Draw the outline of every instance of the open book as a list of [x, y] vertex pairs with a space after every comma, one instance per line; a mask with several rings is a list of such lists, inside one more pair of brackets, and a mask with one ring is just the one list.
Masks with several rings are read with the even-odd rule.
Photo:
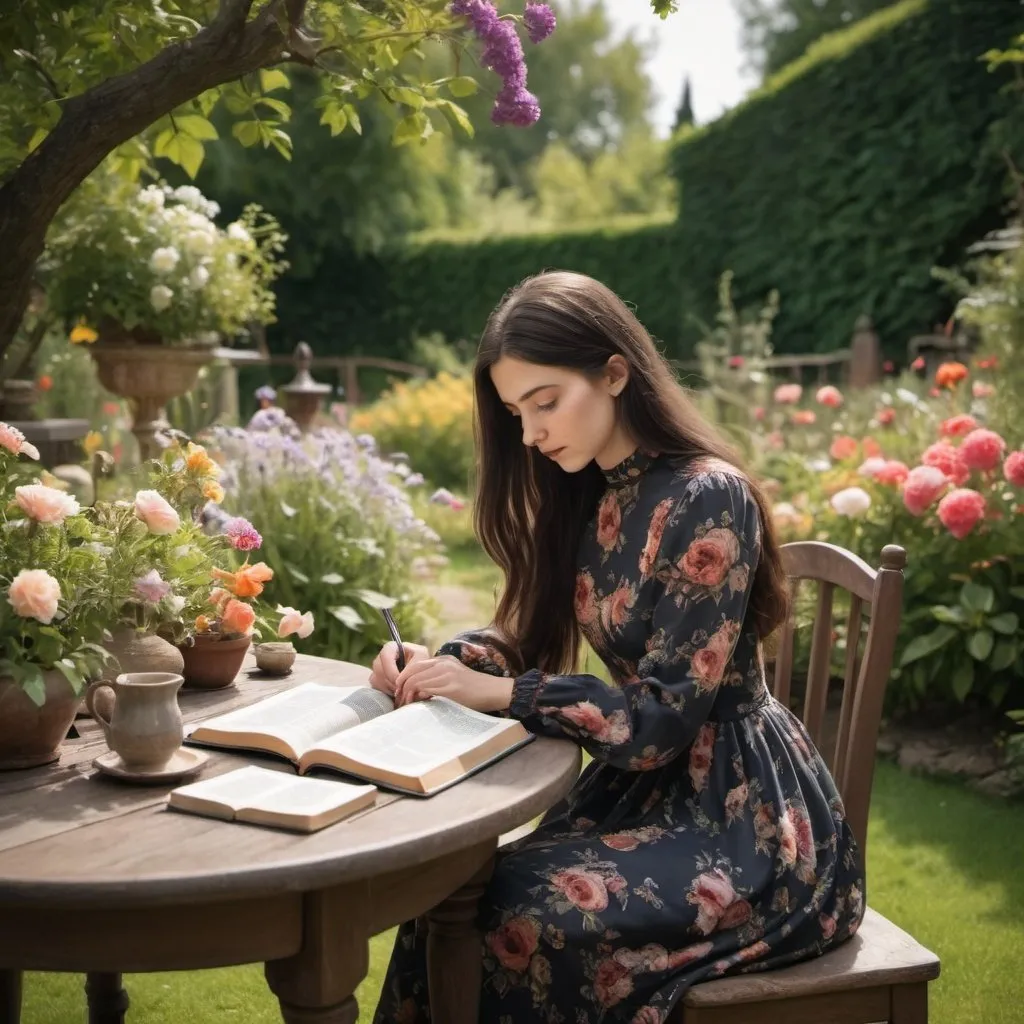
[[319, 830], [374, 804], [378, 788], [371, 785], [356, 785], [337, 781], [303, 778], [261, 767], [248, 766], [217, 777], [177, 788], [168, 795], [168, 806], [178, 810], [219, 818], [308, 832]]
[[197, 745], [246, 749], [281, 756], [291, 761], [302, 775], [316, 768], [329, 768], [412, 795], [429, 795], [447, 787], [535, 738], [518, 721], [493, 717], [466, 708], [440, 696], [396, 708], [388, 696], [368, 686], [340, 687], [308, 682], [251, 706], [191, 726], [185, 741]]

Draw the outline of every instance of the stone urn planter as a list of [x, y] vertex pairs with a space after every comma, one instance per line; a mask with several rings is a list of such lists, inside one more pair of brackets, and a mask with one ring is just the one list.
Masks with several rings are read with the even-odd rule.
[[107, 390], [129, 401], [133, 419], [132, 430], [138, 441], [143, 459], [158, 456], [161, 447], [155, 438], [157, 434], [168, 427], [164, 406], [173, 398], [185, 395], [195, 386], [200, 369], [214, 359], [214, 349], [209, 346], [177, 346], [135, 343], [126, 337], [104, 331], [99, 341], [91, 346], [89, 352], [96, 364], [98, 378]]
[[240, 670], [251, 643], [251, 638], [247, 636], [231, 639], [221, 639], [218, 634], [196, 634], [191, 645], [178, 647], [184, 662], [182, 673], [186, 687], [201, 689], [220, 689], [233, 684]]
[[10, 679], [0, 678], [0, 770], [29, 768], [52, 763], [60, 757], [60, 747], [73, 721], [81, 698], [75, 693], [61, 672], [54, 670], [44, 673], [45, 701], [41, 707], [37, 706], [17, 683]]

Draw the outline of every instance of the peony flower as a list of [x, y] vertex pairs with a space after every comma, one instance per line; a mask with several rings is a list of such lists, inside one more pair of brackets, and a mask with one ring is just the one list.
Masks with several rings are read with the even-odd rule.
[[1024, 450], [1019, 450], [1010, 453], [1007, 457], [1003, 464], [1003, 470], [1004, 476], [1009, 483], [1017, 487], [1024, 487]]
[[904, 463], [897, 460], [888, 460], [874, 473], [874, 478], [879, 484], [897, 486], [903, 483], [908, 477], [908, 468]]
[[26, 441], [23, 433], [16, 428], [4, 422], [0, 422], [0, 447], [5, 449], [15, 455], [23, 454], [37, 461], [39, 460], [39, 451], [35, 446]]
[[962, 363], [953, 361], [941, 364], [936, 372], [935, 381], [938, 388], [952, 388], [968, 376], [968, 368]]
[[959, 450], [946, 442], [939, 442], [930, 446], [922, 455], [922, 463], [927, 466], [933, 466], [939, 469], [957, 486], [961, 485], [966, 482], [970, 475], [970, 471], [963, 459]]
[[19, 508], [30, 518], [39, 523], [50, 525], [61, 525], [67, 517], [79, 514], [80, 506], [76, 499], [62, 491], [42, 484], [34, 484], [15, 487], [15, 501]]
[[833, 496], [830, 503], [835, 512], [843, 516], [854, 517], [864, 514], [871, 507], [871, 499], [869, 494], [860, 487], [850, 487], [839, 491]]
[[262, 543], [262, 537], [249, 521], [242, 517], [233, 517], [226, 522], [222, 529], [222, 533], [227, 536], [231, 544], [236, 550], [247, 551], [258, 549]]
[[278, 606], [277, 610], [282, 617], [277, 630], [278, 636], [282, 638], [289, 635], [294, 634], [303, 639], [309, 636], [314, 628], [314, 617], [312, 612], [299, 613], [296, 609], [290, 607]]
[[252, 607], [242, 601], [231, 599], [227, 603], [221, 614], [221, 627], [223, 632], [238, 633], [245, 635], [250, 633], [255, 622], [255, 613]]
[[167, 535], [175, 532], [180, 527], [180, 517], [173, 507], [156, 490], [140, 490], [136, 495], [134, 503], [135, 515], [143, 522], [151, 533], [158, 535]]
[[59, 582], [43, 569], [23, 569], [13, 578], [8, 591], [8, 600], [16, 614], [24, 618], [33, 618], [46, 625], [50, 624], [57, 612], [61, 594]]
[[949, 484], [948, 478], [938, 467], [923, 465], [914, 468], [910, 471], [903, 485], [903, 504], [912, 515], [921, 516], [939, 497]]
[[972, 396], [976, 399], [985, 399], [991, 397], [995, 392], [995, 388], [989, 383], [979, 381], [975, 381], [972, 385]]
[[818, 389], [815, 398], [818, 403], [833, 409], [838, 408], [843, 404], [844, 399], [842, 394], [836, 386], [826, 385]]
[[954, 490], [943, 497], [938, 506], [938, 516], [943, 525], [959, 540], [967, 536], [984, 515], [986, 504], [984, 497], [976, 491], [964, 488]]
[[170, 305], [174, 295], [174, 291], [165, 285], [160, 284], [152, 287], [150, 291], [150, 301], [153, 308], [156, 312], [161, 312], [167, 309]]
[[947, 419], [940, 424], [939, 431], [940, 435], [944, 437], [962, 437], [978, 427], [977, 421], [971, 416], [967, 414], [960, 414]]
[[972, 431], [965, 437], [959, 449], [960, 456], [968, 468], [977, 470], [986, 471], [995, 469], [1002, 459], [1006, 448], [1006, 443], [1002, 437], [993, 431], [980, 428]]
[[835, 439], [830, 447], [829, 452], [831, 458], [837, 461], [843, 461], [854, 458], [857, 454], [859, 450], [859, 445], [855, 438], [845, 435], [841, 435]]
[[180, 255], [177, 249], [173, 246], [157, 248], [153, 253], [150, 259], [150, 268], [157, 273], [168, 273], [174, 270], [180, 259]]
[[864, 460], [858, 469], [859, 475], [872, 478], [887, 465], [887, 460], [880, 456], [873, 456]]
[[523, 21], [532, 43], [539, 44], [547, 38], [554, 32], [557, 22], [555, 13], [547, 4], [528, 1], [524, 10]]
[[143, 576], [135, 580], [135, 594], [145, 601], [155, 604], [159, 602], [171, 592], [172, 588], [170, 584], [162, 580], [157, 569], [152, 569]]
[[189, 285], [192, 289], [197, 290], [204, 288], [210, 279], [210, 274], [205, 266], [198, 265], [190, 272], [188, 280]]
[[774, 392], [774, 401], [779, 404], [793, 404], [798, 403], [802, 395], [802, 387], [798, 384], [785, 384], [777, 387]]

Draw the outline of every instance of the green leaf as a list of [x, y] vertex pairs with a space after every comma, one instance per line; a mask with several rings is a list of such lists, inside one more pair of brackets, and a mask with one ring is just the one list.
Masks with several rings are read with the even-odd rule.
[[354, 630], [358, 630], [366, 622], [355, 608], [346, 605], [335, 607], [330, 609], [331, 614], [340, 621], [347, 627]]
[[290, 120], [292, 111], [290, 106], [285, 102], [273, 97], [260, 97], [256, 102], [260, 105], [267, 107], [277, 113], [284, 122]]
[[42, 672], [37, 665], [26, 666], [26, 672], [20, 683], [23, 689], [36, 706], [42, 707], [45, 702], [45, 684]]
[[344, 582], [344, 577], [334, 572], [323, 575], [320, 580], [323, 582], [332, 585], [337, 585]]
[[70, 659], [66, 658], [54, 663], [54, 668], [61, 672], [68, 681], [76, 695], [80, 693], [84, 684], [84, 679], [74, 664]]
[[389, 597], [373, 590], [360, 588], [352, 591], [353, 595], [359, 598], [371, 606], [380, 610], [393, 607], [397, 604], [397, 599]]
[[1024, 723], [1024, 709], [1013, 709], [1006, 712], [1006, 716], [1015, 722]]
[[422, 138], [429, 124], [429, 120], [421, 111], [402, 118], [396, 125], [392, 137], [393, 145], [402, 145]]
[[192, 114], [174, 116], [174, 122], [179, 131], [199, 140], [217, 140], [219, 136], [215, 126], [208, 120], [200, 115]]
[[286, 563], [286, 567], [292, 578], [301, 583], [310, 583], [310, 578], [300, 570], [292, 565]]
[[953, 691], [958, 700], [963, 702], [973, 686], [974, 678], [974, 670], [973, 663], [967, 661], [960, 663], [954, 672], [951, 679], [951, 683]]
[[991, 669], [995, 671], [1004, 671], [1014, 664], [1018, 655], [1017, 645], [1013, 641], [1005, 640], [1000, 640], [995, 646], [988, 663]]
[[1006, 635], [1013, 635], [1017, 631], [1019, 623], [1018, 615], [1012, 612], [1005, 612], [988, 619], [988, 626], [997, 632]]
[[479, 84], [476, 79], [470, 76], [459, 76], [451, 79], [447, 82], [448, 88], [452, 95], [458, 98], [468, 97], [474, 95], [478, 90]]
[[319, 123], [322, 125], [327, 125], [330, 129], [331, 136], [333, 137], [343, 132], [348, 122], [348, 117], [343, 107], [337, 106], [328, 106], [323, 110]]
[[952, 624], [956, 625], [966, 623], [968, 616], [964, 608], [959, 605], [951, 606], [936, 605], [930, 609], [932, 617], [939, 622]]
[[202, 142], [188, 135], [179, 135], [179, 157], [178, 162], [190, 177], [194, 180], [204, 160], [205, 152]]
[[967, 646], [968, 651], [975, 660], [980, 661], [986, 660], [992, 652], [994, 641], [993, 633], [989, 630], [985, 629], [976, 632], [971, 635], [968, 641]]
[[956, 636], [959, 631], [948, 625], [942, 624], [931, 633], [916, 637], [910, 642], [904, 650], [899, 665], [904, 666], [929, 655], [940, 649]]
[[290, 81], [287, 75], [283, 71], [276, 69], [261, 69], [259, 74], [260, 80], [260, 86], [263, 92], [271, 92], [280, 88], [290, 88]]
[[966, 582], [961, 590], [960, 599], [962, 605], [969, 611], [987, 613], [991, 611], [994, 605], [995, 593], [991, 588], [971, 582]]
[[437, 100], [435, 106], [448, 116], [470, 138], [474, 137], [475, 133], [474, 127], [468, 115], [462, 107], [448, 100]]
[[422, 110], [425, 104], [424, 96], [415, 90], [404, 86], [400, 86], [391, 90], [391, 96], [393, 101], [402, 103], [412, 108], [417, 111]]
[[992, 707], [997, 708], [1003, 701], [1009, 688], [1009, 679], [1001, 679], [992, 683], [989, 689], [989, 700]]
[[292, 141], [289, 135], [280, 129], [274, 129], [271, 133], [269, 139], [271, 145], [286, 159], [290, 161], [292, 157]]
[[1014, 586], [1009, 588], [1009, 593], [1016, 598], [1024, 600], [1024, 586]]
[[345, 104], [343, 108], [348, 118], [349, 123], [358, 136], [362, 134], [362, 127], [360, 118], [357, 109], [351, 104]]
[[232, 134], [243, 146], [250, 147], [255, 146], [260, 140], [261, 135], [260, 130], [260, 122], [253, 120], [237, 121], [232, 128]]

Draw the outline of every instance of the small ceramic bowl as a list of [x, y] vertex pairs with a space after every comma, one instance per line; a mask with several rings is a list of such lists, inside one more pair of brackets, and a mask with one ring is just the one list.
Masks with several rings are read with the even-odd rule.
[[254, 650], [257, 666], [263, 672], [275, 675], [285, 675], [291, 671], [296, 658], [296, 652], [293, 644], [286, 642], [267, 642], [255, 645]]

